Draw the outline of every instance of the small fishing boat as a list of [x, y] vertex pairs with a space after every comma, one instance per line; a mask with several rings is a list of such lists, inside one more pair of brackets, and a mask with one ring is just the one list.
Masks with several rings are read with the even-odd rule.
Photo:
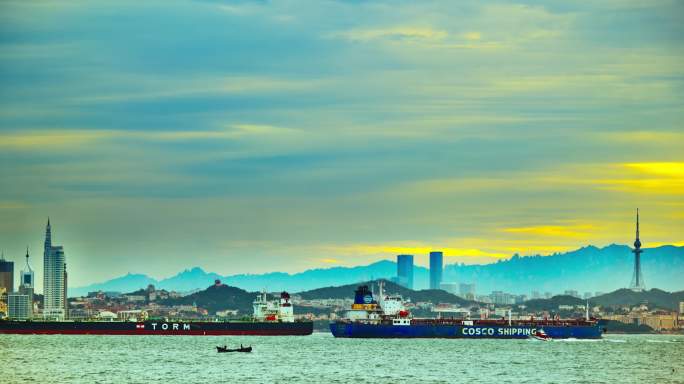
[[252, 351], [252, 347], [251, 346], [247, 347], [243, 347], [241, 344], [240, 348], [231, 349], [226, 346], [221, 347], [219, 346], [216, 347], [218, 353], [235, 352], [239, 352], [248, 353]]
[[543, 329], [538, 329], [540, 330], [536, 330], [532, 335], [530, 335], [531, 338], [542, 341], [549, 341], [553, 339], [545, 333]]

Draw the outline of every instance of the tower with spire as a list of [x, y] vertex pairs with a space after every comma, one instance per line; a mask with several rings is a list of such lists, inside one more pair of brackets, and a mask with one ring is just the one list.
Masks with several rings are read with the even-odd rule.
[[634, 270], [630, 287], [631, 290], [638, 292], [645, 290], [645, 286], [641, 269], [641, 265], [640, 256], [642, 252], [641, 245], [642, 245], [639, 236], [639, 211], [637, 207], [636, 222], [636, 238], [634, 244], [634, 248], [632, 251], [634, 254]]
[[26, 254], [26, 260], [25, 269], [20, 272], [20, 278], [19, 293], [23, 294], [28, 296], [26, 313], [28, 318], [32, 317], [33, 313], [34, 280], [34, 273], [29, 263], [29, 249], [27, 245]]

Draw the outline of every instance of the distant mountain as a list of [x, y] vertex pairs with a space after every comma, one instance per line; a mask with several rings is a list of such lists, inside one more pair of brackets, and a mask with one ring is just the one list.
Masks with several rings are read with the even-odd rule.
[[[632, 276], [633, 256], [629, 247], [622, 245], [612, 245], [602, 248], [590, 246], [566, 253], [543, 256], [516, 256], [496, 263], [477, 265], [449, 264], [444, 267], [444, 282], [475, 283], [478, 294], [487, 294], [494, 290], [529, 295], [531, 291], [562, 293], [566, 290], [576, 290], [580, 292], [610, 292], [628, 285]], [[383, 260], [366, 266], [315, 269], [293, 274], [278, 272], [262, 274], [245, 274], [226, 276], [208, 272], [196, 267], [182, 272], [172, 277], [158, 281], [146, 275], [130, 274], [108, 281], [83, 287], [70, 288], [69, 295], [82, 295], [96, 290], [130, 292], [152, 284], [160, 288], [184, 292], [201, 289], [212, 284], [214, 280], [220, 279], [225, 283], [250, 291], [262, 290], [300, 292], [328, 286], [338, 286], [381, 278], [387, 279], [396, 275], [396, 263], [388, 260]], [[642, 258], [643, 275], [647, 286], [675, 292], [684, 288], [681, 278], [684, 268], [684, 247], [662, 246], [655, 248], [645, 249]], [[417, 265], [414, 269], [414, 288], [420, 290], [428, 287], [428, 269]]]
[[284, 291], [299, 292], [327, 286], [336, 286], [381, 278], [389, 278], [396, 275], [396, 263], [386, 260], [382, 260], [366, 266], [348, 267], [336, 267], [324, 269], [313, 269], [294, 274], [280, 273], [270, 273], [258, 275], [247, 274], [227, 276], [223, 279], [228, 283], [249, 290], [259, 291], [263, 289], [270, 291]]
[[[457, 264], [445, 266], [444, 281], [465, 282], [477, 283], [477, 293], [488, 293], [494, 290], [529, 295], [531, 291], [562, 293], [566, 290], [577, 290], [581, 294], [585, 292], [610, 292], [630, 285], [633, 268], [633, 255], [629, 247], [621, 245], [612, 245], [602, 248], [589, 246], [570, 252], [548, 256], [533, 256], [523, 257], [517, 256], [491, 264], [479, 265], [467, 265]], [[669, 292], [684, 289], [684, 283], [681, 277], [684, 272], [684, 247], [662, 246], [655, 248], [645, 249], [641, 257], [643, 276], [647, 287], [656, 287]]]
[[155, 279], [143, 274], [134, 274], [128, 273], [128, 274], [102, 283], [98, 283], [83, 287], [74, 287], [76, 288], [69, 287], [69, 296], [81, 296], [93, 291], [107, 291], [128, 292], [146, 287], [150, 284], [155, 284], [159, 283]]
[[80, 296], [97, 290], [108, 291], [130, 292], [145, 287], [149, 284], [153, 284], [158, 288], [183, 292], [201, 289], [212, 284], [214, 280], [219, 279], [228, 284], [250, 291], [260, 291], [264, 289], [272, 292], [285, 290], [293, 292], [313, 289], [326, 286], [347, 284], [379, 278], [388, 278], [396, 274], [396, 263], [386, 260], [382, 260], [366, 266], [350, 267], [336, 267], [325, 269], [313, 269], [294, 274], [275, 272], [263, 274], [244, 274], [228, 276], [222, 276], [215, 273], [208, 273], [198, 267], [186, 270], [172, 277], [164, 279], [158, 281], [146, 275], [136, 275], [130, 274], [101, 283], [93, 284], [83, 287], [69, 288], [69, 296]]

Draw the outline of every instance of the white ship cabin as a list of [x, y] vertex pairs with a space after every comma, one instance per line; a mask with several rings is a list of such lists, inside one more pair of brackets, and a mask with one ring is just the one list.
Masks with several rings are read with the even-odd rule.
[[294, 322], [293, 306], [290, 301], [290, 295], [286, 292], [282, 292], [279, 299], [268, 301], [267, 292], [263, 291], [257, 297], [253, 303], [253, 316], [256, 321], [290, 322]]
[[386, 295], [384, 292], [384, 285], [381, 280], [379, 283], [379, 298], [378, 302], [381, 308], [385, 315], [392, 316], [396, 316], [400, 314], [408, 313], [405, 308], [403, 298], [398, 295]]

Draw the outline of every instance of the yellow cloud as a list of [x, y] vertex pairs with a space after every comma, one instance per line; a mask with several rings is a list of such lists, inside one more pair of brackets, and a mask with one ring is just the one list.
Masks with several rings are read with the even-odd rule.
[[465, 33], [463, 36], [466, 40], [473, 41], [477, 41], [481, 39], [481, 33], [479, 32], [467, 32], [469, 33]]
[[296, 129], [268, 125], [246, 124], [234, 124], [225, 129], [212, 130], [158, 131], [160, 132], [147, 131], [85, 130], [36, 130], [17, 132], [0, 133], [0, 148], [11, 150], [44, 150], [72, 148], [95, 142], [103, 142], [109, 140], [120, 139], [174, 141], [212, 139], [236, 139], [257, 136], [266, 136], [290, 134], [300, 132]]
[[600, 132], [593, 134], [597, 138], [612, 142], [643, 143], [651, 143], [661, 145], [684, 145], [684, 133], [668, 131], [639, 131], [617, 132]]
[[349, 40], [356, 41], [369, 41], [382, 39], [403, 40], [438, 40], [446, 38], [448, 35], [447, 31], [437, 30], [427, 27], [392, 27], [394, 28], [377, 29], [353, 30], [334, 34], [335, 37], [343, 37]]
[[0, 148], [11, 149], [42, 149], [74, 147], [99, 140], [105, 140], [117, 136], [117, 131], [97, 130], [61, 130], [49, 131], [44, 131], [16, 132], [0, 134]]
[[339, 264], [340, 262], [341, 261], [333, 258], [323, 258], [318, 260], [324, 263], [333, 264]]
[[668, 176], [679, 179], [684, 177], [684, 162], [648, 162], [644, 163], [629, 163], [625, 164], [626, 167], [645, 173], [650, 174]]
[[401, 254], [422, 255], [426, 255], [433, 251], [442, 251], [447, 257], [455, 256], [476, 257], [503, 258], [510, 256], [509, 254], [498, 252], [490, 252], [476, 248], [430, 247], [422, 245], [406, 246], [382, 244], [355, 244], [347, 245], [326, 247], [326, 251], [332, 251], [339, 254], [376, 255], [396, 255]]
[[504, 232], [513, 233], [519, 233], [536, 236], [562, 237], [577, 238], [586, 237], [588, 231], [594, 228], [592, 225], [579, 225], [571, 226], [549, 225], [542, 226], [516, 227], [502, 229]]

